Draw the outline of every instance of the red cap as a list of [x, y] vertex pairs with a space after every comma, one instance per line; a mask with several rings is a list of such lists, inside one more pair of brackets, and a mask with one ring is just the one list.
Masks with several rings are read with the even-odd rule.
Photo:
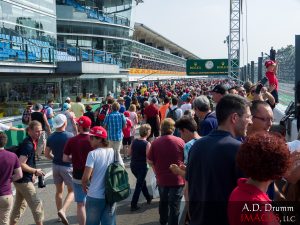
[[89, 133], [90, 136], [95, 136], [97, 137], [106, 139], [107, 137], [107, 131], [101, 126], [95, 126], [92, 128], [91, 129]]
[[125, 111], [124, 114], [125, 117], [129, 117], [130, 115], [131, 114], [127, 111]]
[[80, 126], [84, 128], [88, 128], [90, 127], [92, 123], [91, 124], [91, 119], [89, 117], [85, 116], [81, 116], [80, 118], [76, 119], [76, 121], [78, 124]]
[[267, 60], [265, 63], [265, 67], [267, 68], [272, 65], [277, 65], [275, 64], [277, 63], [272, 60]]

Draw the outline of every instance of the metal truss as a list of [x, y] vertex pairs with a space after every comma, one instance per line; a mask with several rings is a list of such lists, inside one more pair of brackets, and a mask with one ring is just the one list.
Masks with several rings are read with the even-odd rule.
[[239, 79], [240, 54], [240, 25], [241, 5], [241, 1], [243, 0], [230, 0], [230, 27], [228, 57], [228, 74], [231, 78], [235, 79]]

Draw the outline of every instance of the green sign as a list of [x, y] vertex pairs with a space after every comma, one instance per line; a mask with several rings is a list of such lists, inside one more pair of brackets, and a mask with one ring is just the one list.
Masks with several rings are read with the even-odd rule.
[[186, 65], [186, 69], [187, 75], [228, 75], [228, 59], [207, 59], [205, 60], [187, 60]]

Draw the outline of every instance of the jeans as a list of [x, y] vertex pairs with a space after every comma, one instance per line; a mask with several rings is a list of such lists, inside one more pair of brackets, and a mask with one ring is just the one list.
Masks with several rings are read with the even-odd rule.
[[115, 225], [116, 223], [116, 219], [115, 210], [112, 210], [112, 207], [106, 204], [106, 200], [104, 199], [100, 199], [94, 198], [87, 196], [86, 201], [86, 225], [99, 225], [101, 222], [101, 225]]
[[181, 199], [183, 194], [183, 186], [165, 187], [159, 186], [159, 193], [160, 197], [159, 208], [160, 220], [160, 224], [164, 225], [168, 223], [168, 225], [178, 225], [178, 221], [180, 206]]
[[131, 170], [137, 180], [136, 179], [136, 184], [134, 192], [131, 203], [131, 207], [133, 207], [137, 206], [137, 205], [141, 191], [143, 193], [144, 197], [148, 200], [150, 199], [150, 195], [147, 188], [146, 180], [145, 180], [148, 170], [147, 165], [142, 166], [136, 165], [131, 165]]

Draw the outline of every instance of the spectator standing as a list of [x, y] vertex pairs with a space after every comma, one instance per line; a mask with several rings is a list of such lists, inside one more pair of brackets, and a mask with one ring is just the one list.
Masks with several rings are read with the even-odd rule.
[[265, 62], [265, 66], [267, 71], [266, 72], [266, 77], [268, 78], [269, 82], [269, 87], [270, 91], [274, 98], [276, 103], [279, 103], [278, 90], [279, 82], [278, 84], [278, 79], [276, 75], [277, 71], [277, 66], [278, 66], [276, 62], [272, 60], [269, 60]]
[[79, 134], [76, 136], [69, 139], [65, 145], [63, 157], [63, 161], [66, 162], [72, 163], [73, 167], [73, 186], [75, 201], [77, 204], [77, 217], [79, 225], [85, 225], [86, 216], [85, 207], [85, 203], [86, 195], [83, 191], [81, 179], [82, 179], [83, 174], [88, 153], [92, 150], [90, 143], [89, 132], [91, 124], [91, 120], [85, 116], [81, 116], [77, 121]]
[[39, 134], [38, 144], [36, 153], [38, 161], [40, 159], [40, 155], [45, 151], [46, 146], [47, 134], [50, 135], [51, 131], [51, 129], [46, 116], [45, 113], [42, 112], [43, 106], [40, 104], [36, 104], [34, 107], [35, 112], [32, 113], [30, 121], [36, 120], [37, 121], [42, 124], [42, 131], [40, 136]]
[[[58, 215], [64, 224], [69, 224], [65, 214], [72, 201], [74, 197], [72, 179], [72, 173], [73, 171], [71, 162], [63, 162], [63, 153], [66, 142], [72, 137], [75, 136], [71, 133], [66, 131], [65, 129], [67, 125], [67, 117], [63, 114], [59, 114], [54, 117], [53, 122], [53, 127], [56, 131], [50, 135], [47, 141], [47, 145], [45, 155], [47, 158], [52, 160], [53, 180], [56, 187], [56, 191], [55, 198]], [[67, 187], [68, 192], [64, 202], [62, 201], [62, 197], [64, 189], [64, 183]]]
[[30, 121], [30, 117], [32, 112], [33, 105], [32, 102], [28, 102], [26, 107], [24, 111], [23, 110], [22, 119], [22, 123], [26, 125], [28, 125]]
[[131, 134], [131, 130], [133, 126], [133, 124], [131, 120], [129, 118], [130, 115], [128, 111], [125, 111], [124, 114], [126, 120], [126, 124], [124, 128], [122, 129], [123, 135], [123, 139], [122, 143], [123, 145], [124, 159], [127, 159], [128, 155], [129, 146], [130, 146], [132, 141]]
[[47, 119], [48, 122], [51, 129], [52, 131], [53, 125], [54, 110], [53, 112], [54, 101], [51, 98], [49, 101], [48, 99], [47, 106], [45, 108], [45, 112]]
[[186, 101], [180, 106], [182, 107], [180, 107], [183, 113], [187, 110], [193, 109], [192, 108], [191, 99], [192, 101], [192, 99], [189, 95], [186, 99]]
[[94, 126], [95, 126], [95, 121], [94, 112], [92, 112], [92, 107], [91, 105], [87, 105], [86, 108], [86, 112], [82, 115], [89, 117], [92, 123], [91, 128]]
[[198, 132], [200, 136], [205, 136], [209, 134], [212, 131], [218, 128], [218, 122], [215, 113], [212, 112], [210, 106], [210, 102], [208, 98], [206, 96], [202, 95], [195, 99], [193, 103], [193, 107], [198, 118], [200, 119], [199, 130]]
[[97, 225], [101, 223], [101, 225], [115, 225], [116, 221], [116, 217], [115, 212], [111, 205], [107, 204], [105, 198], [105, 177], [106, 171], [109, 165], [114, 162], [114, 153], [113, 149], [109, 147], [109, 144], [107, 140], [107, 132], [103, 127], [99, 126], [94, 126], [90, 131], [90, 142], [93, 149], [88, 155], [87, 158], [84, 173], [82, 179], [82, 184], [84, 192], [87, 193], [86, 208], [86, 216], [87, 214], [86, 223], [88, 225]]
[[148, 163], [153, 166], [154, 171], [157, 179], [157, 183], [160, 197], [159, 208], [160, 220], [160, 224], [165, 225], [165, 224], [172, 225], [178, 225], [179, 209], [180, 203], [182, 196], [183, 192], [183, 187], [185, 183], [184, 179], [181, 176], [173, 174], [169, 168], [171, 164], [175, 164], [179, 166], [183, 165], [183, 155], [184, 141], [180, 138], [173, 136], [173, 132], [175, 131], [175, 123], [172, 119], [168, 118], [162, 122], [161, 127], [161, 136], [152, 142], [148, 156]]
[[118, 100], [117, 100], [120, 105], [120, 109], [119, 110], [120, 113], [124, 113], [126, 110], [124, 103], [124, 98], [123, 97], [119, 97]]
[[151, 133], [149, 137], [150, 138], [152, 138], [154, 135], [154, 138], [157, 138], [159, 135], [159, 129], [160, 123], [159, 112], [158, 108], [156, 104], [157, 102], [156, 98], [153, 98], [149, 106], [145, 107], [144, 114], [144, 118], [147, 124], [148, 123], [151, 127]]
[[160, 121], [163, 121], [166, 117], [166, 113], [170, 105], [170, 101], [169, 97], [165, 97], [163, 103], [159, 109]]
[[[272, 202], [266, 193], [269, 186], [275, 179], [279, 179], [284, 176], [290, 167], [291, 161], [289, 151], [284, 139], [284, 138], [278, 136], [267, 132], [259, 132], [249, 136], [241, 146], [237, 154], [237, 163], [238, 165], [248, 178], [240, 178], [238, 181], [238, 185], [233, 191], [230, 196], [228, 206], [228, 216], [230, 225], [236, 225], [249, 224], [250, 221], [247, 221], [246, 217], [267, 218], [266, 220], [255, 222], [255, 224], [266, 224], [279, 225], [280, 219], [276, 216], [272, 210], [268, 209], [266, 205], [271, 205]], [[259, 210], [254, 212], [251, 210], [244, 210], [245, 206], [250, 207], [255, 205], [259, 205]]]
[[85, 108], [83, 104], [81, 103], [81, 99], [82, 100], [80, 96], [78, 96], [76, 97], [76, 101], [75, 103], [71, 103], [71, 109], [74, 113], [76, 118], [80, 118], [85, 112]]
[[78, 133], [77, 125], [76, 124], [75, 120], [75, 116], [74, 112], [71, 111], [71, 105], [67, 103], [64, 103], [63, 106], [63, 110], [62, 114], [64, 114], [66, 116], [67, 120], [67, 125], [65, 129], [67, 131], [73, 134], [73, 135], [77, 135]]
[[126, 123], [125, 115], [119, 112], [120, 108], [120, 104], [118, 102], [114, 102], [112, 105], [112, 112], [106, 116], [105, 120], [104, 121], [104, 127], [107, 128], [108, 134], [108, 140], [115, 153], [118, 157], [120, 163], [124, 165], [122, 158], [120, 154], [120, 151], [122, 143], [123, 136], [122, 129], [125, 127]]
[[136, 178], [136, 184], [135, 188], [131, 202], [131, 211], [135, 211], [141, 208], [137, 205], [139, 198], [141, 192], [142, 192], [147, 201], [148, 204], [150, 204], [153, 198], [153, 196], [149, 194], [147, 187], [146, 181], [146, 177], [148, 170], [147, 162], [146, 157], [150, 149], [151, 144], [147, 141], [148, 136], [151, 134], [151, 126], [148, 124], [142, 124], [139, 130], [140, 138], [133, 140], [128, 153], [131, 157], [131, 161], [130, 166], [132, 172]]
[[223, 85], [217, 85], [212, 89], [211, 94], [212, 92], [212, 97], [213, 101], [217, 104], [225, 94], [228, 94], [227, 88]]
[[219, 126], [217, 130], [212, 131], [209, 135], [201, 138], [195, 142], [190, 151], [186, 173], [186, 179], [188, 188], [189, 200], [189, 210], [191, 218], [191, 225], [206, 224], [228, 224], [226, 207], [229, 196], [236, 185], [237, 180], [242, 174], [237, 170], [235, 161], [236, 155], [241, 143], [235, 138], [246, 135], [248, 125], [252, 123], [250, 110], [248, 101], [240, 96], [236, 95], [225, 95], [216, 106], [216, 114]]
[[32, 120], [29, 124], [27, 129], [28, 137], [25, 138], [20, 146], [19, 153], [19, 160], [22, 170], [23, 174], [22, 178], [14, 182], [14, 184], [16, 191], [16, 196], [13, 208], [10, 219], [10, 225], [16, 225], [19, 221], [21, 216], [25, 210], [28, 205], [33, 215], [36, 225], [42, 225], [44, 217], [44, 211], [42, 201], [38, 198], [34, 183], [37, 176], [43, 176], [45, 175], [41, 169], [36, 169], [35, 156], [35, 152], [38, 140], [42, 132], [42, 125], [38, 121]]
[[0, 175], [1, 173], [0, 182], [0, 224], [4, 225], [8, 225], [9, 223], [9, 219], [11, 210], [13, 206], [13, 198], [11, 186], [11, 182], [14, 181], [19, 180], [23, 176], [19, 161], [17, 156], [13, 153], [9, 152], [4, 149], [4, 147], [7, 143], [7, 137], [5, 133], [1, 132], [0, 133]]
[[125, 109], [128, 110], [131, 104], [132, 98], [131, 100], [130, 93], [131, 92], [127, 92], [126, 96], [124, 97], [125, 105]]
[[[166, 112], [166, 117], [169, 118], [173, 119], [175, 122], [183, 116], [183, 112], [181, 108], [178, 107], [178, 99], [177, 97], [173, 97], [172, 100], [172, 106], [168, 108], [168, 110]], [[175, 129], [174, 134], [175, 136], [180, 137], [180, 134], [178, 129]]]
[[139, 121], [138, 118], [136, 111], [136, 105], [132, 104], [131, 104], [129, 108], [129, 118], [131, 121], [133, 125], [130, 132], [130, 135], [132, 139], [132, 141], [134, 137], [136, 132], [135, 131], [136, 128]]

